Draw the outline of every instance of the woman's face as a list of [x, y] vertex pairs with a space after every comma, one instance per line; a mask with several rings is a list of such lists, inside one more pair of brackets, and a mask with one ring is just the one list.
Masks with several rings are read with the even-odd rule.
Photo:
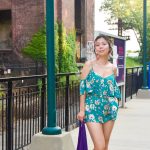
[[104, 56], [108, 56], [109, 55], [109, 51], [110, 51], [108, 42], [103, 38], [99, 38], [96, 42], [95, 40], [95, 51], [96, 55]]

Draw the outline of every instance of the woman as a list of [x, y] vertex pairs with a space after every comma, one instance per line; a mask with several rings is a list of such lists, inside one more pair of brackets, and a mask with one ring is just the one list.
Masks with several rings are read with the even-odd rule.
[[108, 150], [108, 146], [111, 133], [117, 116], [118, 108], [118, 101], [120, 98], [120, 92], [116, 82], [115, 77], [117, 72], [117, 68], [110, 62], [109, 63], [109, 58], [112, 51], [111, 41], [110, 41], [109, 37], [108, 37], [104, 35], [100, 35], [95, 38], [94, 45], [95, 49], [96, 59], [91, 61], [87, 61], [84, 66], [82, 70], [81, 76], [80, 87], [80, 111], [77, 116], [78, 120], [82, 121], [84, 120], [87, 126], [93, 142], [94, 146], [94, 150]]

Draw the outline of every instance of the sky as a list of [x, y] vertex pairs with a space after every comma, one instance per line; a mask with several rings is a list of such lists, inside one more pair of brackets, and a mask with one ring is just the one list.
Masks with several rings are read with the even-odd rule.
[[[115, 35], [117, 35], [117, 31], [111, 30], [109, 29], [112, 27], [105, 22], [104, 21], [106, 17], [106, 15], [102, 12], [99, 11], [99, 9], [103, 0], [95, 0], [95, 31], [101, 31]], [[138, 50], [140, 49], [137, 41], [133, 31], [131, 30], [126, 33], [130, 36], [130, 40], [126, 42], [126, 50], [130, 50], [135, 51], [133, 50]]]

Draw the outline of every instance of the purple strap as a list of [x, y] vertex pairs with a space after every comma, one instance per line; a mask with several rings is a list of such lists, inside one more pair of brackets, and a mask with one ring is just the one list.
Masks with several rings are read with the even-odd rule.
[[79, 130], [78, 139], [77, 150], [88, 150], [87, 141], [86, 133], [85, 124], [84, 122], [79, 122]]

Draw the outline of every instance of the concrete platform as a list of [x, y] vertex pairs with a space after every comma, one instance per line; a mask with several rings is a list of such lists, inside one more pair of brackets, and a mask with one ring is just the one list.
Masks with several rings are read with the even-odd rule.
[[150, 99], [150, 89], [139, 89], [137, 93], [137, 98], [140, 99]]
[[30, 150], [75, 150], [72, 140], [71, 136], [69, 132], [67, 132], [57, 135], [44, 135], [41, 133], [36, 134], [32, 137], [32, 141], [28, 148]]

